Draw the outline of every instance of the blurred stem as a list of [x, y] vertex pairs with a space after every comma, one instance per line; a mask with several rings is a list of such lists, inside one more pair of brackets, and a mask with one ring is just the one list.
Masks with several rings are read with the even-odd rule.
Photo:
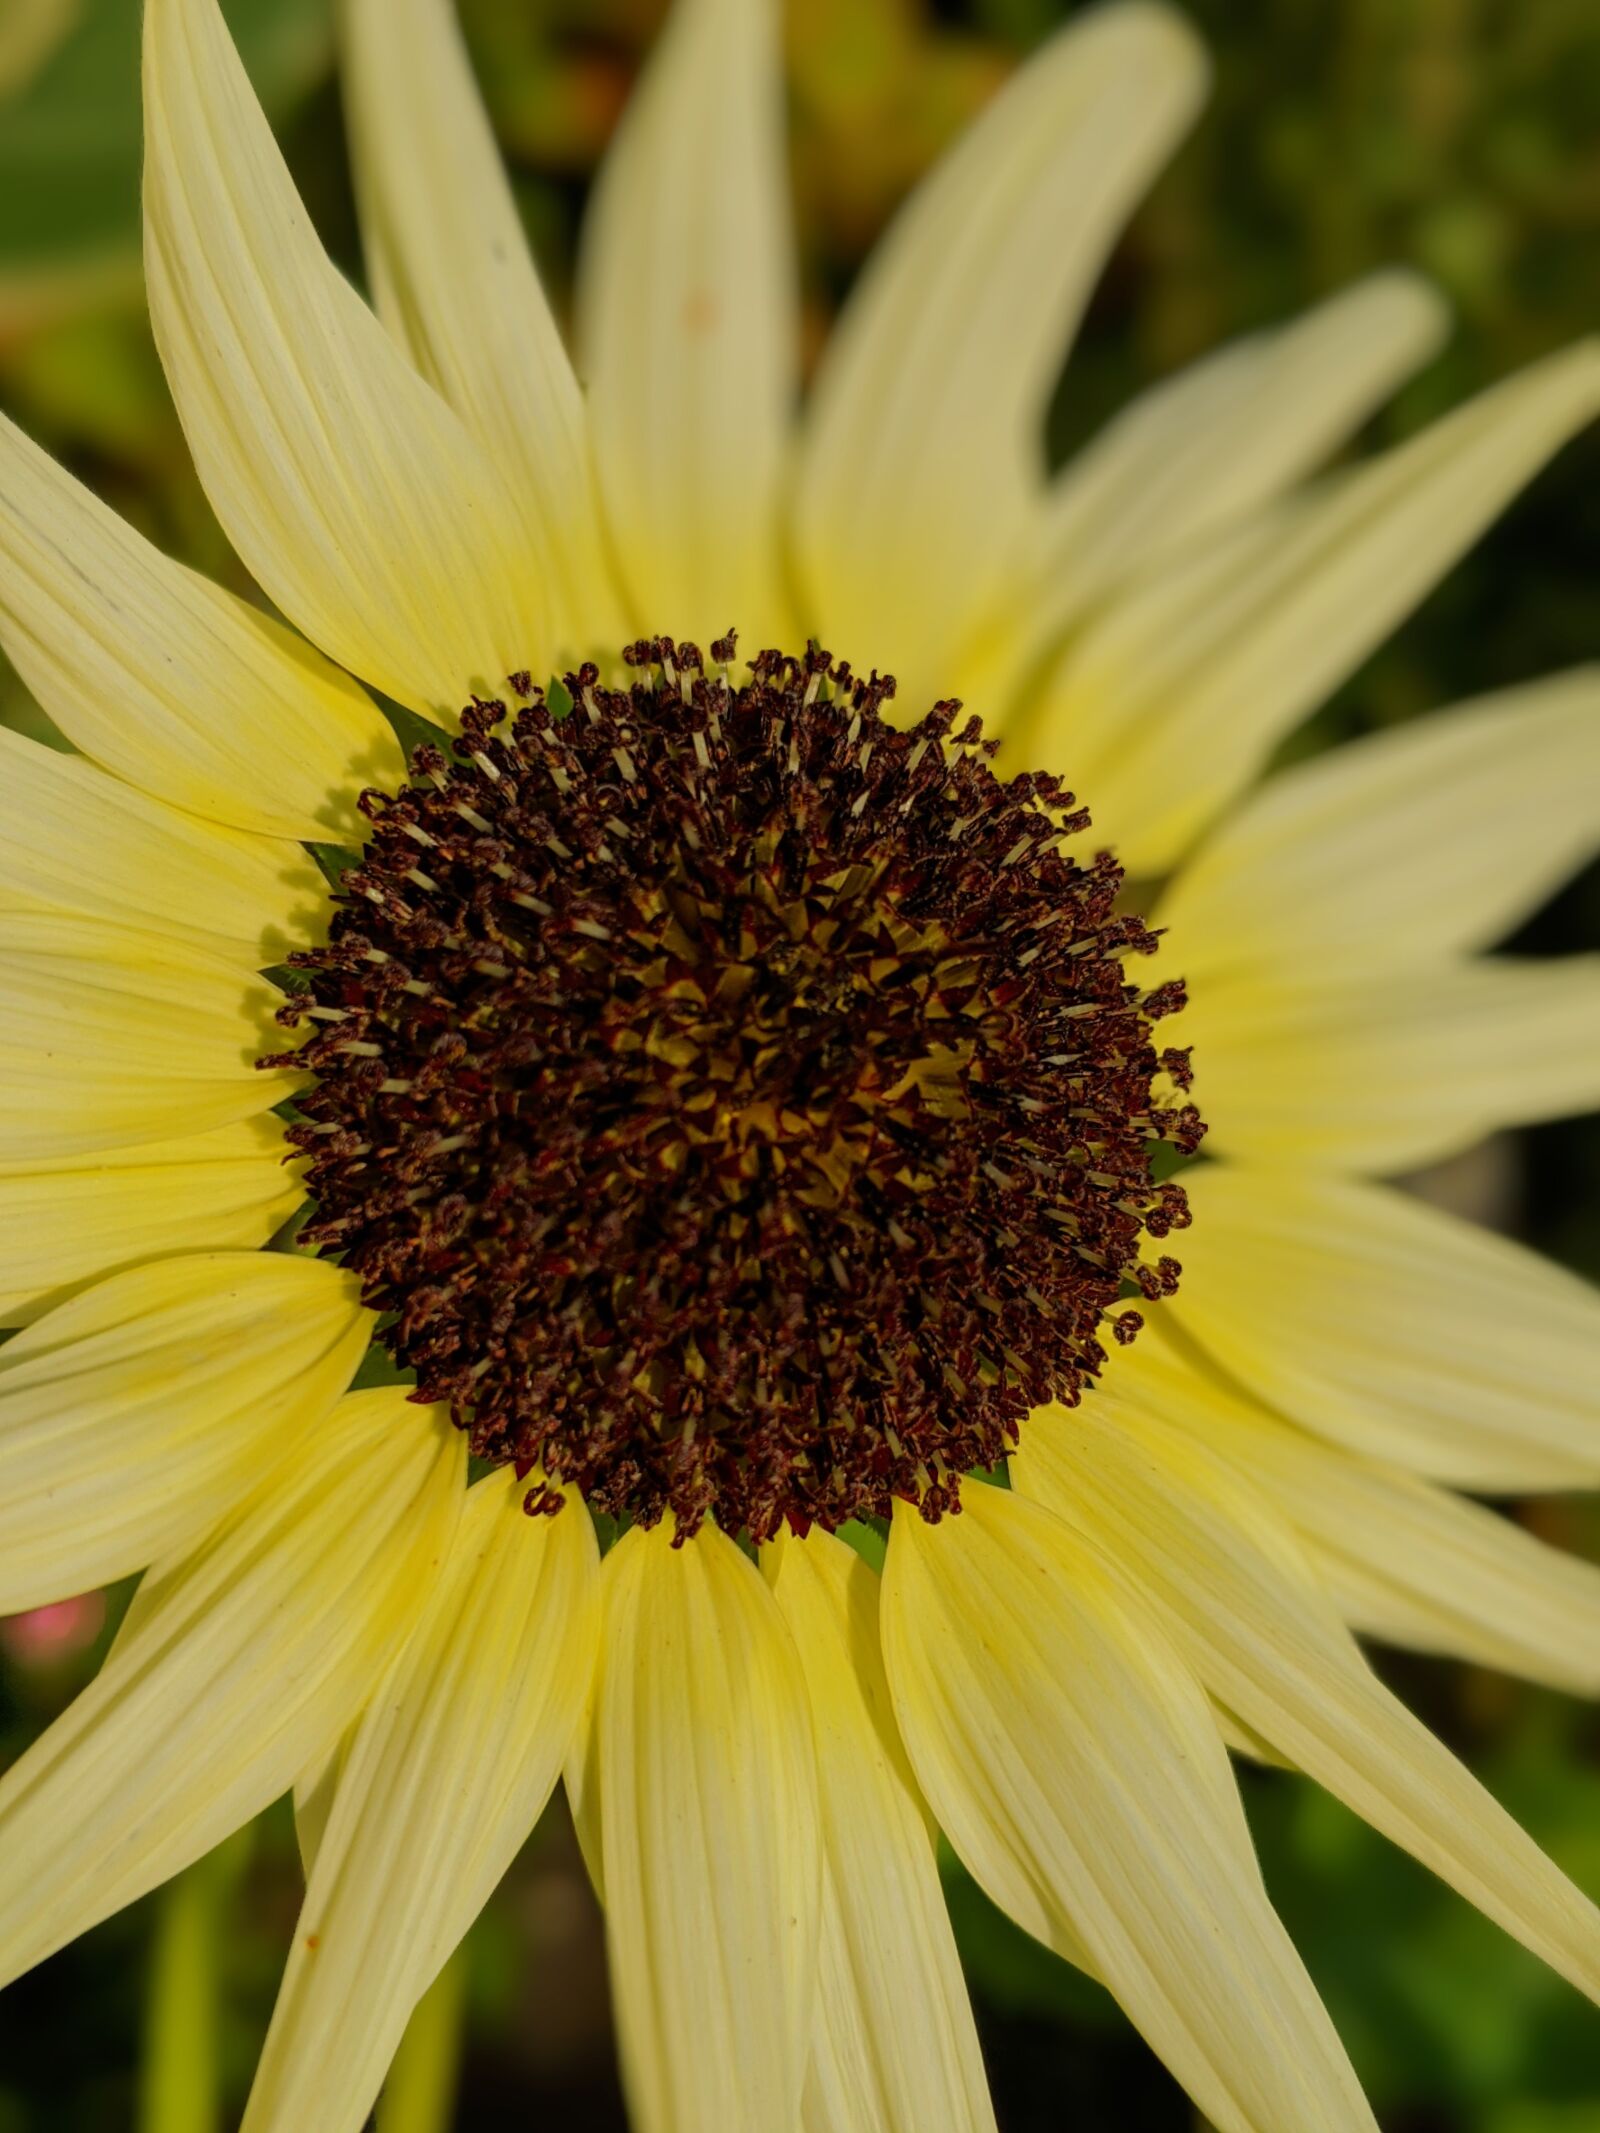
[[229, 1902], [249, 1852], [254, 1831], [248, 1826], [169, 1883], [161, 1893], [146, 2006], [137, 2121], [139, 2133], [218, 2133], [222, 2122], [219, 2044], [223, 1925]]
[[449, 2133], [454, 2122], [457, 2079], [461, 2056], [467, 1963], [465, 1944], [458, 1948], [415, 2009], [398, 2050], [378, 2108], [377, 2133]]

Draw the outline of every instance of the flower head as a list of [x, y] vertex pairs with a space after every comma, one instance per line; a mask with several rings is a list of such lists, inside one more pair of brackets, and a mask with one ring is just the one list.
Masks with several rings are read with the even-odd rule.
[[529, 1499], [557, 1509], [565, 1481], [605, 1512], [692, 1536], [705, 1516], [760, 1541], [918, 1503], [930, 1518], [958, 1503], [961, 1474], [1002, 1460], [1030, 1407], [1076, 1398], [1101, 1361], [1100, 1324], [1130, 1279], [1152, 1298], [1172, 1290], [1177, 1265], [1143, 1263], [1140, 1246], [1188, 1219], [1181, 1186], [1151, 1181], [1151, 1153], [1163, 1138], [1192, 1154], [1202, 1130], [1192, 1107], [1164, 1109], [1151, 1090], [1159, 1071], [1188, 1079], [1187, 1055], [1155, 1048], [1153, 1020], [1182, 1004], [1182, 987], [1130, 984], [1124, 959], [1158, 946], [1144, 922], [1116, 908], [1121, 871], [1106, 853], [1084, 866], [1057, 851], [1088, 819], [1049, 775], [996, 778], [976, 719], [952, 737], [953, 704], [900, 731], [880, 715], [893, 686], [828, 658], [760, 653], [735, 687], [733, 635], [712, 644], [713, 678], [694, 644], [636, 643], [625, 657], [653, 677], [608, 689], [592, 664], [567, 678], [572, 714], [558, 719], [527, 677], [513, 722], [500, 702], [468, 708], [455, 762], [428, 746], [400, 795], [362, 800], [375, 828], [360, 864], [343, 877], [329, 943], [291, 958], [311, 981], [277, 1016], [314, 1034], [263, 1065], [318, 1073], [287, 1138], [308, 1153], [313, 1217], [301, 1237], [357, 1271], [397, 1361], [416, 1372], [419, 1397], [448, 1402], [479, 1455], [544, 1475]]
[[[445, 0], [345, 0], [349, 95], [376, 316], [323, 257], [211, 0], [146, 0], [147, 256], [153, 322], [188, 441], [219, 519], [285, 625], [164, 560], [9, 428], [0, 430], [0, 638], [78, 756], [0, 736], [0, 1309], [0, 1609], [34, 1608], [145, 1571], [103, 1672], [0, 1784], [0, 1974], [15, 1975], [295, 1787], [309, 1882], [246, 2133], [358, 2133], [408, 2016], [563, 1777], [605, 1905], [625, 2076], [640, 2132], [993, 2126], [929, 1829], [1019, 1922], [1103, 1979], [1222, 2133], [1355, 2133], [1372, 2122], [1340, 2043], [1261, 1886], [1226, 1751], [1271, 1752], [1320, 1780], [1588, 1991], [1600, 1994], [1600, 1917], [1366, 1666], [1352, 1628], [1600, 1688], [1600, 1578], [1451, 1491], [1594, 1483], [1594, 1296], [1537, 1261], [1374, 1182], [1504, 1125], [1600, 1098], [1600, 996], [1590, 958], [1549, 965], [1480, 955], [1600, 840], [1600, 689], [1587, 673], [1531, 686], [1255, 784], [1271, 753], [1600, 400], [1596, 351], [1553, 357], [1379, 458], [1306, 479], [1438, 339], [1438, 303], [1409, 275], [1383, 275], [1165, 385], [1052, 481], [1037, 436], [1062, 347], [1122, 215], [1195, 108], [1204, 70], [1183, 23], [1141, 0], [1091, 13], [1042, 49], [908, 206], [853, 298], [800, 420], [770, 0], [680, 0], [601, 182], [581, 280], [582, 393], [525, 248]], [[372, 689], [438, 729], [408, 760]], [[374, 1341], [401, 1382], [348, 1391]], [[624, 1529], [602, 1558], [591, 1505]]]

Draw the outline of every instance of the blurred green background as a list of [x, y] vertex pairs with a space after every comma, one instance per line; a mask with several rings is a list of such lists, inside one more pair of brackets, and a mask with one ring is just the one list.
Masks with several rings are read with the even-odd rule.
[[[1198, 133], [1137, 217], [1106, 275], [1058, 402], [1053, 446], [1061, 456], [1137, 389], [1229, 336], [1284, 316], [1378, 263], [1405, 260], [1436, 276], [1459, 315], [1451, 348], [1375, 426], [1394, 437], [1514, 366], [1600, 324], [1600, 9], [1593, 0], [1197, 0], [1190, 10], [1217, 54], [1217, 90]], [[138, 257], [138, 0], [0, 0], [0, 405], [163, 546], [244, 588], [187, 462], [141, 311]], [[1570, 1991], [1307, 1784], [1251, 1770], [1243, 1780], [1269, 1883], [1350, 2046], [1387, 2133], [1600, 2133], [1600, 2023]], [[117, 1917], [0, 1998], [0, 2133], [225, 2133], [243, 2100], [300, 1894], [291, 1829], [279, 1809], [178, 1885]], [[1022, 55], [1074, 10], [1057, 0], [790, 0], [793, 161], [803, 247], [808, 348], [813, 354], [863, 254], [902, 194]], [[436, 2133], [424, 2105], [431, 2078], [449, 2076], [450, 1993], [465, 2005], [457, 2133], [527, 2126], [620, 2129], [599, 1922], [568, 1827], [555, 1811], [528, 1846], [409, 2049], [409, 2079], [383, 2133]], [[1600, 654], [1600, 437], [1567, 451], [1419, 613], [1293, 744], [1297, 751]], [[584, 193], [662, 10], [661, 0], [461, 0], [533, 241], [555, 291], [566, 292]], [[1102, 1994], [1006, 1925], [955, 1869], [950, 1890], [1006, 2133], [1073, 2127], [1179, 2133], [1193, 2113]], [[1387, 1675], [1588, 1889], [1600, 1894], [1600, 1715], [1483, 1673], [1381, 1657]], [[358, 270], [327, 0], [224, 0], [316, 220], [340, 261]], [[1600, 1127], [1593, 1120], [1507, 1138], [1418, 1186], [1600, 1278]], [[9, 1762], [94, 1671], [123, 1598], [115, 1594], [0, 1626], [0, 1767]], [[1590, 872], [1529, 928], [1519, 945], [1550, 952], [1600, 941], [1600, 873]], [[1595, 1507], [1552, 1500], [1519, 1511], [1548, 1539], [1600, 1555]], [[189, 1977], [215, 2012], [163, 2051], [161, 1987]], [[0, 662], [0, 717], [49, 739], [44, 718]], [[213, 2067], [221, 2116], [204, 2100]]]

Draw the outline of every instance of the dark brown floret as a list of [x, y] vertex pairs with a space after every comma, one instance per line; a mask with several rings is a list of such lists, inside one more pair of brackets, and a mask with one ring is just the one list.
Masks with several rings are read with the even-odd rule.
[[341, 888], [329, 946], [295, 958], [310, 984], [282, 1013], [316, 1023], [290, 1062], [317, 1071], [290, 1138], [311, 1154], [309, 1239], [355, 1268], [421, 1398], [447, 1400], [477, 1453], [578, 1485], [598, 1508], [651, 1523], [670, 1510], [686, 1534], [708, 1514], [759, 1539], [915, 1502], [932, 1518], [957, 1505], [960, 1475], [1000, 1460], [1033, 1405], [1074, 1398], [1103, 1361], [1102, 1321], [1130, 1283], [1152, 1298], [1174, 1286], [1176, 1265], [1143, 1249], [1188, 1220], [1182, 1190], [1150, 1178], [1158, 1141], [1192, 1151], [1203, 1129], [1191, 1105], [1162, 1111], [1151, 1090], [1159, 1072], [1187, 1085], [1186, 1055], [1156, 1050], [1150, 1024], [1182, 1003], [1181, 987], [1130, 984], [1123, 961], [1157, 945], [1141, 919], [1117, 910], [1120, 870], [1105, 855], [1083, 866], [1057, 849], [1089, 819], [1053, 777], [996, 778], [976, 719], [953, 736], [953, 701], [902, 731], [880, 716], [894, 684], [812, 652], [800, 661], [765, 652], [734, 682], [732, 638], [700, 651], [662, 639], [629, 646], [630, 687], [606, 688], [592, 665], [566, 678], [573, 711], [560, 719], [521, 674], [514, 713], [497, 701], [469, 708], [454, 757], [421, 748], [404, 791], [365, 796], [372, 840]]

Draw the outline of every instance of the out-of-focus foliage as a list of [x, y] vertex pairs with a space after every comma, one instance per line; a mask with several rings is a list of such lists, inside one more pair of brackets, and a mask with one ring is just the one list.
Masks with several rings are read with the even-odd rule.
[[[189, 469], [142, 311], [140, 203], [139, 0], [0, 0], [0, 407], [66, 460], [161, 544], [222, 575], [236, 573]], [[277, 122], [292, 118], [332, 73], [334, 45], [330, 0], [225, 0], [225, 9], [267, 108]], [[48, 739], [48, 725], [0, 662], [0, 716]]]
[[[1098, 292], [1057, 404], [1052, 447], [1060, 457], [1141, 386], [1232, 335], [1281, 317], [1376, 265], [1405, 260], [1437, 276], [1459, 317], [1452, 347], [1374, 428], [1394, 436], [1518, 364], [1600, 325], [1600, 11], [1591, 0], [1189, 0], [1217, 59], [1216, 95], [1195, 137], [1137, 218]], [[138, 272], [137, 0], [0, 0], [0, 404], [166, 548], [242, 587], [192, 474], [141, 314]], [[1309, 1785], [1249, 1771], [1245, 1788], [1269, 1883], [1348, 2039], [1387, 2133], [1600, 2133], [1600, 2031], [1592, 2009]], [[789, 0], [793, 160], [812, 354], [852, 274], [899, 199], [1025, 51], [1074, 10], [1058, 0]], [[1293, 745], [1301, 749], [1600, 653], [1600, 439], [1570, 449], [1467, 562]], [[471, 1942], [461, 2133], [537, 2123], [620, 2129], [596, 1913], [565, 1821], [555, 1814], [530, 1845]], [[585, 192], [664, 0], [459, 0], [533, 240], [563, 302]], [[1007, 1925], [954, 1866], [948, 1884], [993, 2067], [1003, 2133], [1076, 2126], [1181, 2133], [1193, 2115], [1103, 1994]], [[133, 2124], [154, 1902], [115, 1918], [0, 1999], [0, 2133], [122, 2133]], [[1591, 1890], [1600, 1892], [1600, 1724], [1591, 1710], [1478, 1672], [1385, 1658], [1393, 1681]], [[326, 0], [224, 0], [313, 213], [338, 258], [358, 272]], [[1592, 1123], [1545, 1128], [1448, 1182], [1472, 1209], [1600, 1277], [1600, 1133]], [[242, 2099], [300, 1894], [292, 1833], [284, 1810], [265, 1817], [240, 1871], [223, 1959], [220, 2063], [230, 2110]], [[30, 1638], [0, 1635], [0, 1766], [8, 1762], [94, 1671], [121, 1603], [102, 1624], [93, 1609]], [[1600, 879], [1591, 873], [1531, 927], [1520, 945], [1554, 951], [1600, 938]], [[1593, 1507], [1563, 1502], [1524, 1512], [1550, 1540], [1600, 1555]], [[0, 716], [45, 733], [42, 717], [0, 666]]]
[[[126, 0], [9, 0], [0, 24], [0, 312], [0, 338], [13, 339], [69, 311], [113, 300], [138, 282], [140, 129], [137, 103], [128, 97], [128, 80], [137, 67], [140, 10]], [[282, 110], [328, 67], [331, 47], [326, 0], [232, 0], [226, 11], [270, 110]]]

